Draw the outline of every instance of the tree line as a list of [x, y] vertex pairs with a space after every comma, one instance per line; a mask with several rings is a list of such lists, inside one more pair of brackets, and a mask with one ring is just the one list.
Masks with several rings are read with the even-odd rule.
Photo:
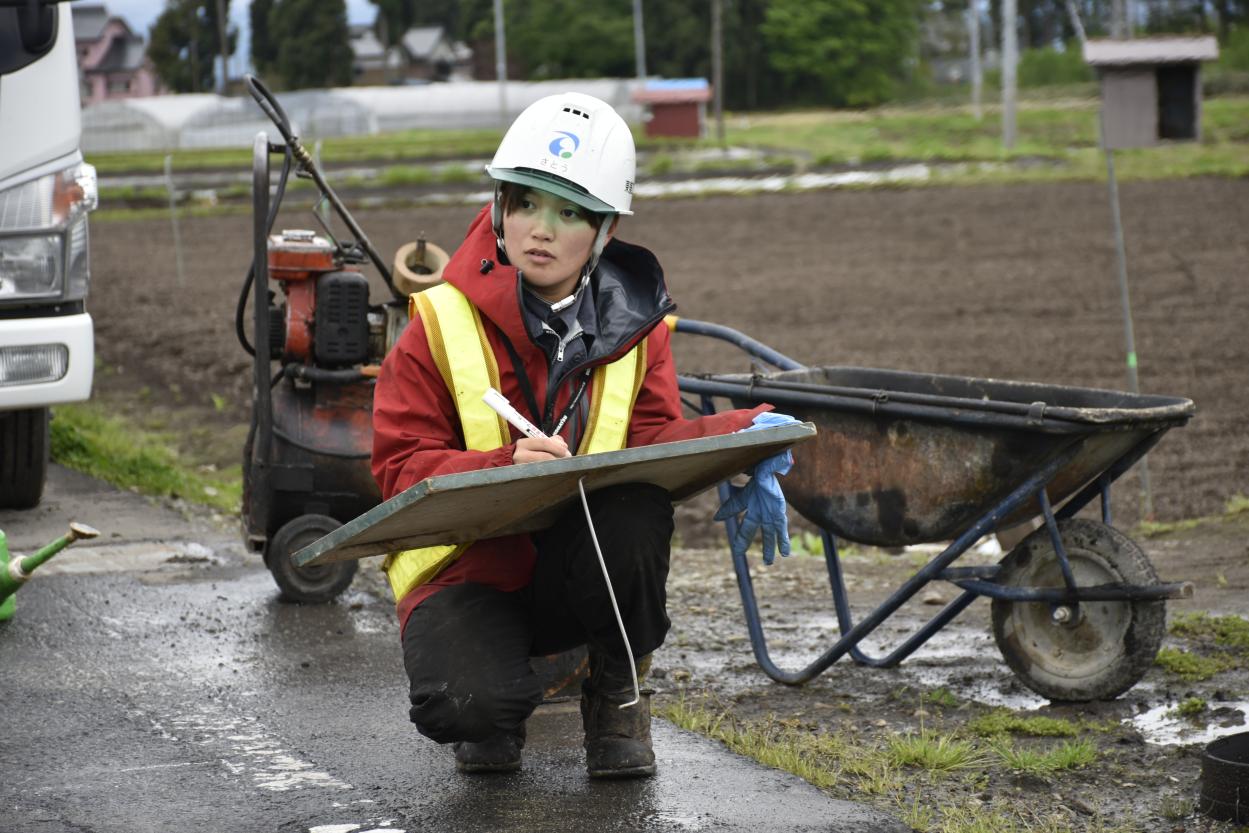
[[[642, 2], [647, 74], [666, 77], [712, 77], [711, 4], [721, 3], [725, 106], [745, 110], [809, 104], [858, 107], [884, 103], [923, 79], [925, 46], [937, 21], [956, 22], [967, 15], [969, 0], [705, 0], [678, 3], [648, 0]], [[508, 78], [530, 80], [584, 77], [631, 77], [636, 73], [632, 0], [504, 0]], [[250, 0], [250, 64], [275, 87], [285, 89], [350, 85], [353, 76], [345, 0]], [[218, 26], [219, 12], [227, 18], [231, 0], [165, 0], [165, 8], [150, 31], [148, 54], [165, 85], [177, 93], [214, 89], [214, 60], [223, 52], [232, 56], [239, 41], [233, 27]], [[378, 12], [373, 29], [383, 44], [394, 45], [411, 26], [440, 25], [450, 39], [464, 41], [475, 51], [480, 76], [494, 77], [494, 0], [371, 0]], [[1225, 40], [1249, 26], [1249, 0], [1134, 0], [1132, 24], [1139, 34], [1210, 32]], [[1068, 7], [1075, 7], [1090, 37], [1109, 34], [1116, 0], [1017, 0], [1021, 48], [1041, 49], [1072, 42], [1075, 34]], [[1001, 29], [1001, 0], [974, 3], [990, 36]]]

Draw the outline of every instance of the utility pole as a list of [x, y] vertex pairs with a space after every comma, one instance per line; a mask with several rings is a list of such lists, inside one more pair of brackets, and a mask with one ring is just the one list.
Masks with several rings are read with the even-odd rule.
[[190, 35], [191, 39], [189, 53], [191, 76], [191, 88], [190, 92], [195, 93], [199, 92], [198, 59], [198, 34], [199, 26], [193, 24], [190, 28]]
[[1086, 39], [1085, 31], [1077, 9], [1074, 4], [1074, 0], [1065, 0], [1065, 7], [1081, 48], [1083, 49]]
[[1118, 39], [1126, 39], [1130, 34], [1130, 30], [1127, 5], [1127, 0], [1113, 0], [1112, 7], [1111, 33], [1113, 38]]
[[716, 126], [716, 138], [722, 145], [725, 140], [725, 133], [723, 113], [723, 71], [722, 48], [722, 0], [712, 0], [712, 26], [711, 41], [713, 100], [713, 107]]
[[218, 91], [219, 95], [226, 95], [228, 88], [227, 23], [225, 15], [225, 0], [215, 0], [219, 43], [219, 51], [221, 62], [221, 73], [218, 85]]
[[1018, 57], [1018, 38], [1016, 18], [1016, 0], [1002, 0], [1002, 30], [1001, 34], [1002, 48], [1002, 140], [1004, 149], [1010, 150], [1014, 148], [1016, 137], [1016, 77]]
[[967, 17], [969, 40], [969, 49], [972, 101], [973, 115], [978, 122], [983, 118], [982, 107], [983, 72], [980, 53], [980, 13], [977, 2], [973, 0], [968, 6]]
[[506, 51], [504, 27], [503, 0], [494, 0], [493, 6], [494, 12], [496, 63], [496, 72], [498, 88], [500, 124], [506, 128], [508, 122], [506, 88], [507, 71], [506, 66]]
[[636, 74], [638, 79], [646, 79], [647, 73], [645, 55], [645, 38], [644, 34], [642, 0], [633, 0], [633, 23], [634, 29]]

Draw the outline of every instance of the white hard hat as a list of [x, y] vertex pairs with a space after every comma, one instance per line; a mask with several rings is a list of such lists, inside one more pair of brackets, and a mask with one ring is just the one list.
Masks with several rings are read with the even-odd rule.
[[511, 182], [552, 192], [596, 213], [630, 214], [636, 163], [636, 153], [632, 135], [626, 122], [604, 101], [585, 94], [570, 92], [541, 98], [525, 109], [512, 124], [499, 146], [487, 172], [496, 181]]

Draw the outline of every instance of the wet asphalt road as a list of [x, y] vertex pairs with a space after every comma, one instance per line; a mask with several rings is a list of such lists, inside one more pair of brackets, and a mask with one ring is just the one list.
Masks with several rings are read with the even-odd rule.
[[799, 779], [758, 766], [700, 738], [655, 720], [659, 777], [640, 781], [592, 782], [585, 777], [575, 702], [543, 706], [530, 722], [524, 769], [518, 775], [465, 777], [455, 773], [449, 751], [420, 737], [406, 721], [406, 690], [391, 603], [360, 581], [334, 605], [304, 607], [280, 603], [269, 575], [231, 530], [56, 468], [44, 504], [31, 512], [0, 511], [11, 551], [24, 554], [53, 539], [72, 518], [97, 526], [105, 535], [62, 552], [19, 592], [17, 613], [0, 634], [0, 833], [97, 833], [159, 831], [362, 833], [369, 831], [903, 831], [905, 826], [863, 806], [830, 800]]

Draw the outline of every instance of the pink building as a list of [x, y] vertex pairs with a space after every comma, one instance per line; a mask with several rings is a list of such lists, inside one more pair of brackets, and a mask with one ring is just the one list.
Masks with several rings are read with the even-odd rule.
[[133, 33], [127, 23], [120, 17], [110, 16], [104, 5], [75, 5], [72, 11], [76, 48], [80, 73], [82, 107], [88, 106], [105, 100], [155, 95], [165, 92], [145, 54], [145, 45], [142, 37]]

